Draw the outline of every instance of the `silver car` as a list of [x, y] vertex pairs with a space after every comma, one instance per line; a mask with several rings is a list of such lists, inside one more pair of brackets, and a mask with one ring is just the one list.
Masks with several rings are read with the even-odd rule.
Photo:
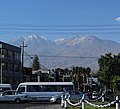
[[0, 98], [0, 102], [5, 102], [6, 101], [10, 102], [13, 101], [11, 102], [21, 103], [23, 101], [27, 101], [27, 95], [26, 94], [22, 94], [17, 92], [13, 90], [9, 90], [7, 91], [6, 91], [2, 93], [1, 92]]
[[50, 100], [51, 103], [57, 103], [57, 104], [61, 103], [61, 97], [67, 95], [69, 95], [69, 92], [63, 92], [63, 93], [52, 96]]

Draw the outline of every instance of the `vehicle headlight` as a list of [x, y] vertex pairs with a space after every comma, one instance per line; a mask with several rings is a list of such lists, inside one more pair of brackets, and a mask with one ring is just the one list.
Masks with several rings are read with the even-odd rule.
[[52, 97], [50, 100], [50, 102], [55, 102], [55, 97]]

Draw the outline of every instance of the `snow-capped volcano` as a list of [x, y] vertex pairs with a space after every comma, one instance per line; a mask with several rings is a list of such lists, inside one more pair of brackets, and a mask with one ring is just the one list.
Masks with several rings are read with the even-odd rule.
[[23, 39], [24, 37], [26, 41], [36, 40], [40, 40], [47, 41], [47, 40], [48, 39], [43, 36], [38, 36], [34, 34], [29, 36], [23, 37]]
[[24, 42], [24, 44], [28, 46], [25, 48], [25, 51], [29, 53], [30, 54], [35, 55], [36, 54], [40, 54], [49, 53], [50, 52], [51, 54], [51, 51], [50, 51], [53, 47], [55, 44], [55, 43], [42, 36], [34, 35], [31, 35], [27, 36], [21, 36], [14, 39], [9, 42], [10, 43], [14, 45], [19, 47], [19, 46], [23, 44], [23, 40]]
[[80, 36], [76, 35], [76, 36], [68, 38], [62, 38], [55, 41], [57, 44], [61, 45], [65, 44], [63, 45], [71, 45], [69, 46], [74, 45], [75, 45], [83, 43], [84, 43], [88, 42], [86, 43], [91, 42], [95, 40], [97, 40], [99, 39], [94, 36]]
[[[73, 37], [67, 38], [57, 39], [59, 40], [53, 41], [47, 40], [45, 37], [36, 35], [29, 35], [31, 36], [19, 37], [10, 42], [11, 43], [15, 45], [20, 46], [22, 43], [23, 40], [27, 46], [25, 49], [25, 50], [28, 54], [33, 56], [33, 55], [37, 54], [39, 57], [42, 64], [49, 68], [62, 67], [78, 66], [82, 66], [86, 67], [97, 68], [98, 66], [98, 57], [100, 57], [100, 55], [104, 55], [106, 53], [110, 52], [113, 54], [119, 53], [120, 51], [120, 44], [117, 43], [109, 40], [101, 40], [94, 36], [78, 36], [78, 35]], [[86, 58], [88, 57], [94, 57], [92, 58]], [[43, 56], [45, 57], [42, 57]]]
[[40, 36], [33, 34], [34, 35], [25, 36], [21, 36], [17, 37], [14, 39], [9, 42], [11, 42], [15, 44], [15, 45], [22, 44], [21, 42], [24, 41], [26, 44], [32, 41], [36, 41], [34, 42], [39, 41], [47, 42], [47, 38], [43, 37], [45, 36]]

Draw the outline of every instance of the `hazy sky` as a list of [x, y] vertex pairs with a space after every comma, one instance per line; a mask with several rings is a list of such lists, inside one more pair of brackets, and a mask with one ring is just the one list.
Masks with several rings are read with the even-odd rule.
[[0, 0], [0, 40], [5, 41], [7, 41], [15, 37], [20, 36], [24, 36], [32, 34], [42, 35], [51, 40], [54, 40], [59, 38], [73, 36], [78, 34], [79, 35], [94, 35], [102, 39], [107, 39], [115, 41], [120, 42], [120, 0]]

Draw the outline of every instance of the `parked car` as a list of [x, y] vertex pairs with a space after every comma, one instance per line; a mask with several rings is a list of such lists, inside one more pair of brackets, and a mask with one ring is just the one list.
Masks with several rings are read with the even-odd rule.
[[55, 95], [51, 97], [50, 102], [53, 103], [57, 103], [57, 104], [61, 103], [61, 96], [65, 94], [58, 94], [60, 95]]
[[0, 93], [1, 93], [7, 90], [12, 90], [12, 88], [11, 84], [0, 84]]
[[93, 91], [92, 95], [92, 99], [97, 99], [100, 95], [97, 91]]
[[[66, 94], [70, 94], [70, 101], [73, 103], [79, 102], [83, 95], [83, 93], [79, 91], [68, 91], [70, 92], [66, 92]], [[54, 95], [56, 96], [52, 96], [50, 100], [50, 102], [55, 103], [60, 103], [61, 101], [61, 96], [63, 95]], [[85, 99], [89, 99], [88, 95], [86, 93], [85, 95]], [[64, 93], [63, 94], [64, 96]]]
[[87, 99], [88, 101], [89, 97], [87, 94], [88, 93], [84, 93], [80, 91], [71, 91], [69, 92], [70, 94], [70, 98], [71, 102], [75, 103], [81, 101], [79, 100], [83, 97], [83, 93], [85, 95], [85, 99]]
[[25, 94], [18, 93], [18, 92], [13, 90], [9, 90], [7, 91], [3, 91], [5, 92], [1, 93], [0, 98], [0, 102], [2, 102], [6, 101], [10, 102], [13, 101], [11, 102], [21, 103], [23, 101], [27, 101], [27, 95]]
[[115, 93], [110, 90], [106, 91], [106, 92], [104, 96], [106, 101], [110, 101], [115, 100]]

